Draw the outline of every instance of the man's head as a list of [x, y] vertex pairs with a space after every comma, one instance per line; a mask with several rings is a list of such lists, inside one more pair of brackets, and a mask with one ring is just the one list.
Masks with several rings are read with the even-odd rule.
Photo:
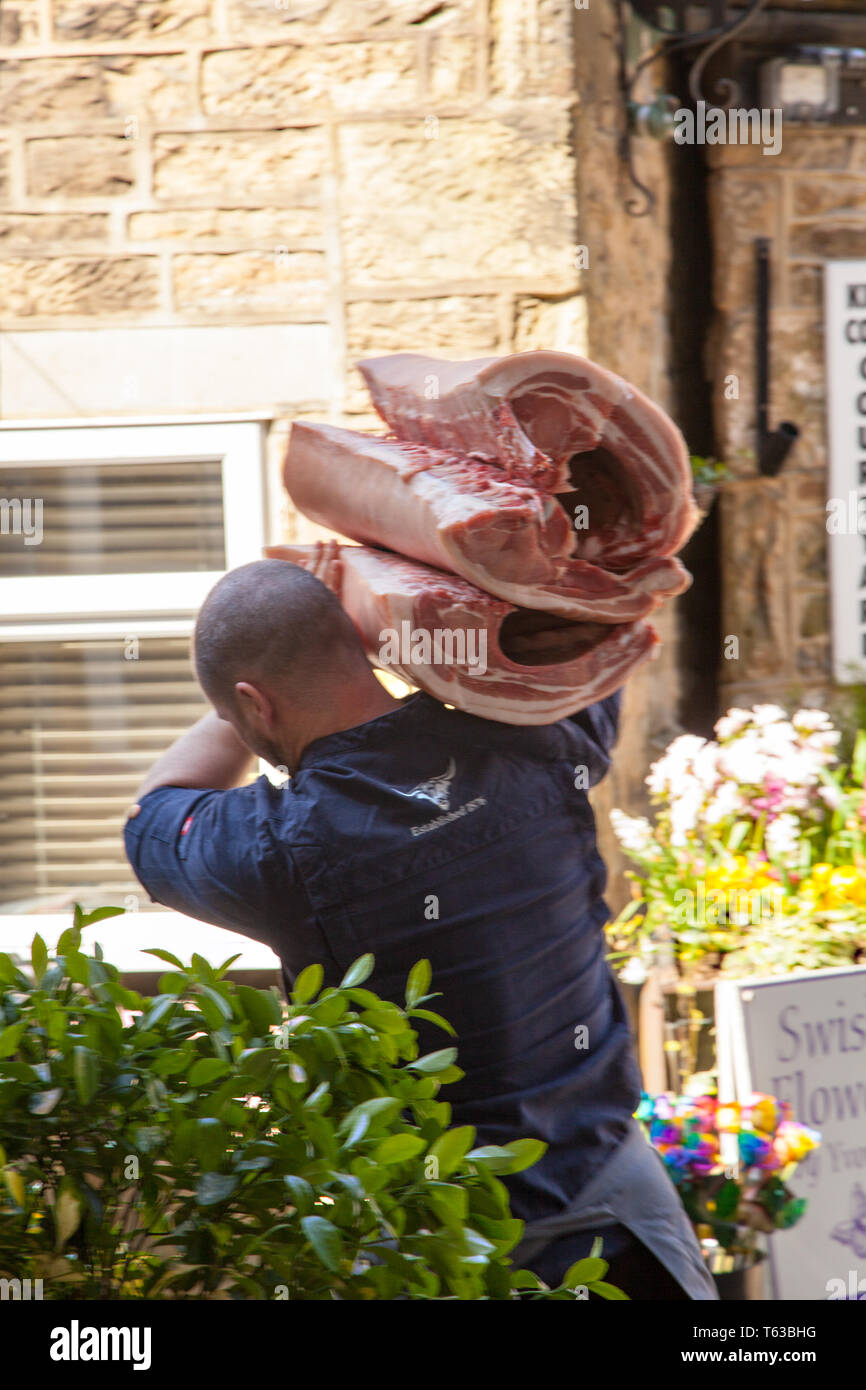
[[360, 636], [335, 595], [320, 580], [298, 566], [277, 558], [243, 565], [224, 576], [210, 592], [199, 613], [194, 632], [194, 658], [198, 680], [219, 716], [231, 723], [248, 747], [272, 764], [294, 770], [305, 745], [313, 739], [374, 717], [369, 711], [384, 712], [390, 700], [374, 676], [363, 649]]

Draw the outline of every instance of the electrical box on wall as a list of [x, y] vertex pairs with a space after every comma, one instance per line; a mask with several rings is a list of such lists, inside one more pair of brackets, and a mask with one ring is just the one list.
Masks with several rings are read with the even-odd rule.
[[787, 55], [771, 59], [760, 66], [760, 102], [762, 107], [782, 110], [785, 120], [847, 124], [866, 124], [866, 48], [846, 48], [805, 45]]

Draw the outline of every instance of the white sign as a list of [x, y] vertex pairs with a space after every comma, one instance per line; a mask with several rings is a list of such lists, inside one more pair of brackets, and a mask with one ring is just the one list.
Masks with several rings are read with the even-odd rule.
[[807, 1198], [807, 1211], [796, 1225], [769, 1238], [773, 1297], [784, 1300], [866, 1299], [866, 966], [845, 969], [794, 973], [783, 977], [725, 982], [716, 986], [716, 1021], [720, 1099], [746, 1101], [753, 1089], [791, 1103], [794, 1119], [822, 1132], [822, 1143], [797, 1166], [789, 1184], [794, 1196]]
[[825, 339], [829, 459], [827, 516], [831, 582], [834, 677], [837, 683], [849, 684], [866, 678], [866, 261], [852, 261], [832, 261], [825, 263]]

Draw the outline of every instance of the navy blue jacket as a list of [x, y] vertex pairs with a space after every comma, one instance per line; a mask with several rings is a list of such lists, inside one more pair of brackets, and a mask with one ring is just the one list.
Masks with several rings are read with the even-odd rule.
[[[368, 987], [402, 1003], [407, 973], [422, 956], [431, 960], [436, 1009], [454, 1024], [464, 1079], [440, 1093], [453, 1105], [453, 1123], [476, 1125], [478, 1144], [534, 1136], [551, 1146], [540, 1163], [508, 1179], [514, 1214], [526, 1221], [554, 1214], [570, 1201], [625, 1135], [641, 1089], [624, 1007], [605, 957], [605, 869], [596, 847], [594, 817], [585, 791], [605, 774], [618, 727], [619, 693], [563, 721], [542, 727], [515, 727], [467, 715], [418, 692], [389, 714], [309, 744], [297, 772], [283, 789], [264, 778], [234, 790], [155, 789], [142, 799], [140, 814], [126, 823], [126, 851], [138, 878], [155, 901], [192, 917], [242, 933], [273, 948], [290, 982], [309, 963], [322, 963], [326, 984], [336, 984], [355, 957], [373, 951], [377, 965]], [[431, 1024], [419, 1023], [422, 1052], [448, 1046], [452, 1039]]]

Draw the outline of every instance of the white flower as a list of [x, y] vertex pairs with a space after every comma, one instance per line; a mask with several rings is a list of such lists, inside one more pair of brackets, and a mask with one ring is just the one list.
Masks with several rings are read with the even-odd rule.
[[797, 854], [801, 827], [798, 818], [792, 814], [784, 812], [768, 824], [765, 830], [764, 839], [765, 848], [770, 858], [784, 860]]
[[838, 787], [839, 786], [823, 784], [818, 790], [818, 794], [828, 807], [835, 810], [843, 803], [843, 795]]
[[735, 782], [729, 780], [721, 783], [715, 794], [706, 805], [702, 818], [704, 824], [708, 826], [716, 826], [723, 820], [736, 815], [745, 808], [745, 800]]
[[717, 736], [720, 741], [731, 737], [751, 722], [751, 715], [750, 711], [734, 707], [718, 720], [714, 727]]
[[653, 836], [653, 828], [647, 817], [630, 817], [618, 808], [613, 808], [610, 813], [610, 819], [616, 836], [623, 848], [637, 854], [645, 854], [656, 847]]
[[717, 762], [718, 746], [713, 743], [707, 743], [697, 751], [692, 762], [692, 772], [695, 779], [706, 791], [713, 791], [720, 779], [720, 775]]
[[827, 713], [819, 709], [805, 708], [797, 711], [792, 718], [792, 722], [797, 729], [807, 732], [817, 730], [832, 730], [832, 723]]
[[778, 705], [754, 705], [752, 712], [752, 721], [757, 727], [761, 728], [781, 720], [787, 720], [787, 712]]
[[761, 752], [760, 739], [757, 731], [749, 730], [740, 737], [720, 749], [718, 757], [718, 766], [721, 773], [739, 783], [749, 785], [762, 785], [765, 777], [770, 768], [769, 759]]
[[646, 780], [647, 785], [653, 793], [661, 794], [671, 788], [676, 788], [680, 778], [685, 774], [697, 753], [706, 743], [705, 739], [692, 735], [681, 735], [672, 742], [661, 759], [652, 764]]
[[703, 799], [702, 792], [698, 784], [693, 783], [672, 802], [670, 811], [671, 841], [672, 846], [684, 846], [687, 842], [687, 833], [696, 829]]

